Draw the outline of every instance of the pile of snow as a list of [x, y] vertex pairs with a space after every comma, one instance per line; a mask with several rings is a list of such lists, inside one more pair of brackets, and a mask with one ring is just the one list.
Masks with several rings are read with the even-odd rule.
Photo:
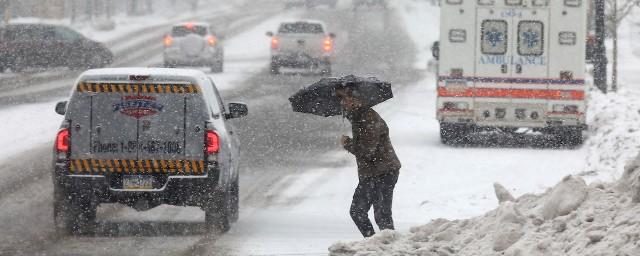
[[590, 128], [588, 134], [589, 140], [585, 141], [588, 151], [587, 163], [585, 167], [584, 175], [589, 176], [589, 180], [602, 180], [611, 181], [620, 177], [623, 173], [624, 165], [636, 156], [640, 150], [640, 102], [636, 99], [640, 98], [640, 91], [624, 89], [616, 93], [603, 94], [596, 90], [591, 90], [589, 100], [588, 121]]
[[409, 234], [401, 234], [387, 229], [371, 238], [356, 242], [340, 242], [329, 247], [330, 255], [338, 256], [349, 255], [471, 255], [475, 256], [488, 255], [506, 255], [510, 256], [523, 255], [543, 256], [564, 255], [640, 255], [640, 192], [640, 169], [631, 165], [618, 182], [606, 184], [593, 182], [589, 187], [581, 177], [568, 176], [541, 195], [526, 194], [515, 200], [498, 183], [495, 187], [497, 195], [501, 201], [498, 208], [483, 215], [472, 219], [450, 221], [443, 219], [436, 219], [425, 225], [412, 228]]

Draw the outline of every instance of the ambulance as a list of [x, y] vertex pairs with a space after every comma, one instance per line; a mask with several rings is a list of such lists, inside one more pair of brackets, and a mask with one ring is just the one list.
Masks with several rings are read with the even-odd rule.
[[437, 118], [440, 124], [441, 141], [446, 144], [463, 143], [468, 134], [475, 131], [496, 130], [511, 132], [524, 128], [553, 135], [563, 144], [573, 146], [583, 144], [582, 132], [586, 127], [585, 37], [586, 39], [588, 1], [584, 0], [442, 0], [437, 85]]

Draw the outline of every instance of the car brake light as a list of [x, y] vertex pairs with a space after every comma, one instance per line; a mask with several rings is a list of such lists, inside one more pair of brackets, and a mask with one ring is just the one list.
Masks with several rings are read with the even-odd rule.
[[208, 37], [207, 38], [207, 42], [208, 42], [210, 46], [215, 46], [217, 43], [217, 38], [214, 36], [210, 36]]
[[272, 37], [271, 44], [271, 49], [275, 50], [278, 49], [279, 45], [279, 39], [276, 37]]
[[172, 37], [168, 35], [167, 34], [164, 38], [164, 46], [167, 47], [171, 46], [173, 42], [173, 41]]
[[331, 39], [332, 38], [326, 38], [324, 41], [323, 48], [325, 52], [331, 52], [333, 48], [333, 43]]
[[206, 139], [205, 143], [206, 153], [209, 154], [214, 154], [219, 152], [219, 138], [218, 134], [214, 131], [208, 130], [206, 133]]
[[186, 25], [185, 23], [185, 27], [187, 30], [191, 30], [191, 32], [194, 28], [194, 24], [192, 23], [187, 23]]
[[70, 129], [66, 128], [59, 131], [56, 138], [56, 148], [57, 152], [62, 152], [67, 153], [69, 152], [70, 136], [69, 130]]

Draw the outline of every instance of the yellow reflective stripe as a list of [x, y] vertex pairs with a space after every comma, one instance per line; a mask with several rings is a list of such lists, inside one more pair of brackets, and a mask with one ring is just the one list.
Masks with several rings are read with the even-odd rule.
[[90, 162], [86, 160], [88, 159], [82, 159], [83, 166], [85, 171], [90, 172], [91, 172], [91, 169], [89, 167], [89, 163], [87, 162]]
[[100, 169], [99, 171], [97, 160], [95, 159], [91, 159], [89, 160], [90, 164], [92, 173], [99, 173]]
[[191, 165], [190, 167], [191, 163], [187, 160], [185, 160], [181, 162], [184, 164], [184, 172], [187, 173], [191, 173]]
[[191, 163], [192, 163], [192, 167], [194, 171], [194, 173], [198, 174], [200, 173], [199, 164], [198, 166], [198, 161], [194, 160], [192, 160]]
[[75, 164], [73, 160], [69, 160], [69, 169], [70, 173], [74, 173], [75, 171]]
[[106, 162], [107, 170], [109, 173], [113, 173], [114, 171], [113, 165], [112, 162], [114, 160], [105, 160]]

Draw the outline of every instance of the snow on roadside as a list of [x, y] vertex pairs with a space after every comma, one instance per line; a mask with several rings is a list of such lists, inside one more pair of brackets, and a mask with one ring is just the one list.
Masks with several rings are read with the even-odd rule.
[[10, 158], [17, 153], [26, 151], [36, 146], [49, 142], [53, 143], [58, 128], [62, 120], [62, 116], [58, 115], [54, 110], [56, 102], [47, 102], [43, 103], [33, 104], [6, 108], [0, 110], [0, 118], [3, 122], [2, 129], [2, 135], [0, 135], [0, 161]]

